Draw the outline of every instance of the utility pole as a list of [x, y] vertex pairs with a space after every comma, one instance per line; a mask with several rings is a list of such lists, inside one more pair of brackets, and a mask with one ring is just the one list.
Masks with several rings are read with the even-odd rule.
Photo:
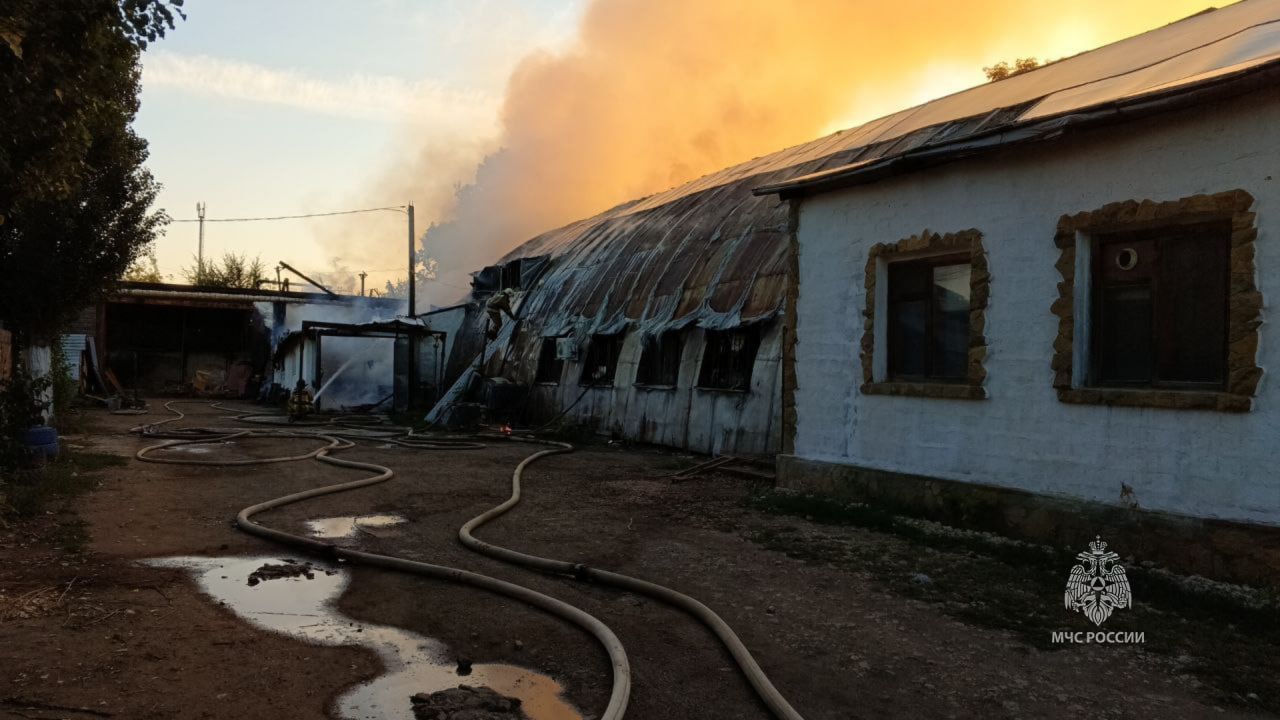
[[[407, 204], [408, 234], [408, 318], [416, 318], [416, 241], [414, 225], [414, 207], [411, 202]], [[417, 400], [419, 396], [417, 372], [418, 358], [418, 336], [410, 332], [407, 336], [407, 380], [408, 390], [406, 402], [407, 408], [411, 410], [417, 408]]]
[[407, 207], [408, 225], [408, 314], [410, 318], [416, 317], [416, 254], [415, 249], [416, 242], [414, 224], [414, 205], [410, 202]]
[[204, 277], [203, 264], [204, 233], [205, 207], [205, 202], [197, 202], [196, 206], [198, 219], [198, 239], [197, 270], [197, 276], [200, 282], [203, 282]]
[[360, 294], [362, 297], [365, 296], [365, 280], [367, 276], [367, 272], [363, 271], [359, 275], [361, 283], [360, 288]]

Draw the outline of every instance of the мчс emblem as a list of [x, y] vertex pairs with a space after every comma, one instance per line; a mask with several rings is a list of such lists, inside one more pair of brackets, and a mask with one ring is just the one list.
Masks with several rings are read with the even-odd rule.
[[1077, 558], [1082, 562], [1073, 567], [1067, 582], [1064, 600], [1066, 609], [1081, 611], [1096, 625], [1100, 625], [1109, 618], [1115, 608], [1131, 608], [1132, 600], [1129, 582], [1123, 566], [1114, 563], [1120, 558], [1117, 553], [1106, 550], [1107, 543], [1098, 538], [1089, 544], [1089, 551], [1078, 553]]

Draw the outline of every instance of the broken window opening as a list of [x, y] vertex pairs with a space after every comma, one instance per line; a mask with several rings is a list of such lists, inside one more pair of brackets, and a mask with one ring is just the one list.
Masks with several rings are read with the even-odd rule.
[[521, 262], [516, 260], [501, 266], [500, 277], [500, 289], [509, 289], [516, 290], [521, 289]]
[[606, 335], [591, 335], [582, 369], [581, 384], [592, 386], [609, 386], [613, 384], [618, 361], [623, 343], [624, 335], [620, 334]]
[[1143, 387], [1181, 389], [1222, 389], [1226, 383], [1231, 221], [1225, 220], [1101, 234], [1094, 238], [1089, 384], [1098, 387]]
[[655, 336], [646, 336], [637, 371], [635, 384], [639, 385], [661, 387], [675, 387], [678, 383], [682, 352], [682, 337], [679, 331], [668, 331]]
[[560, 337], [542, 337], [535, 379], [535, 382], [542, 383], [559, 384], [563, 375], [564, 360], [558, 357], [557, 345]]
[[890, 263], [888, 267], [888, 372], [891, 380], [925, 380], [933, 382], [960, 382], [965, 381], [968, 365], [971, 261], [968, 254], [952, 254]]
[[754, 363], [761, 340], [761, 330], [758, 324], [729, 330], [706, 330], [705, 335], [705, 345], [698, 383], [699, 388], [721, 390], [744, 391], [749, 389]]

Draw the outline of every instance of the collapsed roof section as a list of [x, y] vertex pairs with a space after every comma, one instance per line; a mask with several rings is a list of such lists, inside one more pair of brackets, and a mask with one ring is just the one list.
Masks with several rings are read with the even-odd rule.
[[1048, 120], [1118, 100], [1190, 89], [1280, 60], [1280, 0], [1244, 0], [1225, 9], [1200, 14], [1149, 32], [1000, 81], [979, 86], [798, 146], [755, 159], [540, 235], [510, 253], [504, 261], [549, 254], [552, 266], [525, 299], [520, 314], [546, 335], [558, 335], [575, 328], [586, 332], [613, 333], [632, 323], [649, 332], [692, 325], [718, 329], [770, 318], [780, 311], [784, 297], [787, 209], [774, 199], [754, 196], [754, 188], [776, 193], [801, 178], [815, 179], [941, 145], [992, 137], [1032, 122]]

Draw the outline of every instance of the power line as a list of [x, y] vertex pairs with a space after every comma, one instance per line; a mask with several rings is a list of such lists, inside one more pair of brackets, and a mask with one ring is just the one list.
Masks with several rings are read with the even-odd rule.
[[320, 270], [308, 271], [316, 274], [320, 274], [340, 272], [347, 272], [357, 274], [356, 268], [370, 273], [393, 272], [405, 272], [406, 267], [384, 268], [370, 268], [355, 266], [353, 267], [331, 268], [327, 270]]
[[171, 222], [218, 222], [240, 222], [269, 221], [345, 215], [385, 211], [391, 211], [404, 212], [407, 206], [406, 205], [340, 211], [280, 216], [260, 217], [224, 218], [191, 218], [171, 219]]
[[[199, 222], [203, 231], [203, 222], [246, 222], [283, 220], [346, 215], [387, 211], [406, 212], [411, 210], [412, 205], [405, 205], [303, 214], [294, 215], [230, 218], [211, 218], [203, 217], [203, 202], [197, 205], [201, 216], [196, 218], [186, 218], [170, 219], [171, 222]], [[459, 289], [468, 290], [471, 288], [440, 281], [430, 280], [439, 284]], [[366, 272], [398, 272], [403, 268], [387, 268], [385, 269], [366, 270]], [[312, 274], [324, 275], [334, 271], [317, 271]]]

